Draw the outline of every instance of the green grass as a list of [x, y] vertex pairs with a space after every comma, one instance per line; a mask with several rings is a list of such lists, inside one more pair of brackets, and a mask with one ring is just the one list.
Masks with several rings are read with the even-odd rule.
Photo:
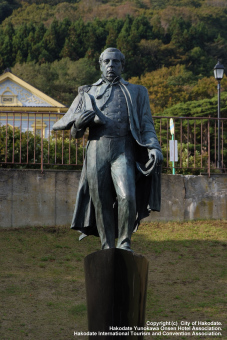
[[[86, 295], [85, 290], [83, 260], [86, 255], [100, 249], [100, 242], [98, 238], [90, 237], [78, 242], [78, 233], [67, 228], [46, 228], [37, 228], [5, 229], [0, 230], [0, 256], [1, 260], [0, 273], [0, 340], [11, 340], [30, 339], [34, 340], [71, 339], [88, 339], [84, 337], [74, 337], [74, 331], [87, 331], [86, 309]], [[149, 272], [146, 309], [146, 320], [153, 321], [179, 321], [183, 320], [192, 321], [220, 321], [223, 325], [223, 335], [221, 339], [227, 339], [227, 265], [227, 221], [198, 221], [197, 222], [143, 223], [132, 239], [132, 248], [136, 253], [144, 255], [149, 261]], [[144, 339], [169, 339], [158, 335]], [[214, 340], [216, 337], [202, 337], [205, 339]], [[184, 337], [175, 337], [175, 339], [184, 339]], [[194, 340], [196, 337], [186, 338]]]

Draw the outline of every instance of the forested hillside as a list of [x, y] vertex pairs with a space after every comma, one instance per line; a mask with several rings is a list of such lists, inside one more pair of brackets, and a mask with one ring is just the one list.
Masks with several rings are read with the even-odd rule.
[[[227, 68], [227, 0], [131, 0], [127, 1], [113, 0], [70, 0], [66, 1], [54, 0], [3, 0], [0, 4], [0, 74], [8, 67], [17, 75], [32, 84], [59, 101], [69, 105], [77, 92], [77, 87], [85, 83], [90, 83], [96, 80], [99, 74], [98, 67], [98, 57], [103, 49], [110, 46], [116, 46], [126, 55], [126, 67], [124, 77], [132, 82], [143, 84], [148, 88], [153, 112], [157, 114], [171, 114], [182, 115], [182, 106], [200, 100], [199, 105], [203, 105], [203, 100], [211, 100], [216, 95], [217, 89], [213, 74], [213, 68], [219, 59]], [[222, 82], [222, 90], [227, 91], [227, 81], [225, 77]], [[222, 115], [227, 115], [227, 109], [224, 105], [222, 109]], [[208, 113], [216, 115], [214, 105], [210, 105], [213, 109]], [[193, 110], [187, 109], [187, 115], [193, 114]]]

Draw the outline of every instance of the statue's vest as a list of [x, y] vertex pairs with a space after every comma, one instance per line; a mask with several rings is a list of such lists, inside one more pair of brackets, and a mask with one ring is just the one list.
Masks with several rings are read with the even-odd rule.
[[95, 125], [90, 127], [89, 136], [89, 140], [96, 139], [102, 137], [120, 137], [128, 135], [130, 129], [129, 124], [128, 111], [125, 97], [119, 85], [113, 85], [111, 93], [109, 98], [103, 107], [102, 106], [101, 112], [104, 116], [105, 124], [99, 126]]

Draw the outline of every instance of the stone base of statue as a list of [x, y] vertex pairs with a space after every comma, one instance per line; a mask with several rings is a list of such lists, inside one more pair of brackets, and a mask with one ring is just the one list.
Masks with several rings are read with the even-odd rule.
[[85, 277], [88, 315], [88, 330], [90, 334], [89, 338], [104, 339], [115, 339], [121, 337], [120, 333], [126, 333], [122, 337], [126, 339], [143, 339], [142, 335], [137, 336], [131, 332], [141, 333], [142, 331], [136, 331], [135, 326], [144, 328], [147, 283], [148, 275], [148, 262], [145, 257], [133, 253], [126, 250], [116, 249], [111, 249], [98, 251], [87, 256], [84, 261], [85, 267]]

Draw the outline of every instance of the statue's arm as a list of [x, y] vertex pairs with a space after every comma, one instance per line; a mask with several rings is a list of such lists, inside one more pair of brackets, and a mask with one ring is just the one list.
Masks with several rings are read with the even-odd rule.
[[156, 164], [161, 164], [163, 160], [163, 156], [161, 150], [161, 149], [155, 130], [151, 112], [150, 107], [148, 92], [146, 88], [143, 88], [143, 97], [142, 95], [143, 101], [142, 105], [143, 107], [143, 113], [141, 125], [141, 129], [143, 137], [146, 141], [146, 144], [149, 144], [148, 151], [149, 160], [153, 158]]
[[86, 85], [79, 88], [78, 92], [79, 92], [75, 99], [66, 113], [62, 118], [53, 125], [53, 131], [62, 130], [67, 130], [72, 128], [72, 133], [76, 138], [80, 138], [83, 134], [86, 128], [93, 119], [94, 121], [95, 114], [90, 96], [87, 93], [91, 87]]

